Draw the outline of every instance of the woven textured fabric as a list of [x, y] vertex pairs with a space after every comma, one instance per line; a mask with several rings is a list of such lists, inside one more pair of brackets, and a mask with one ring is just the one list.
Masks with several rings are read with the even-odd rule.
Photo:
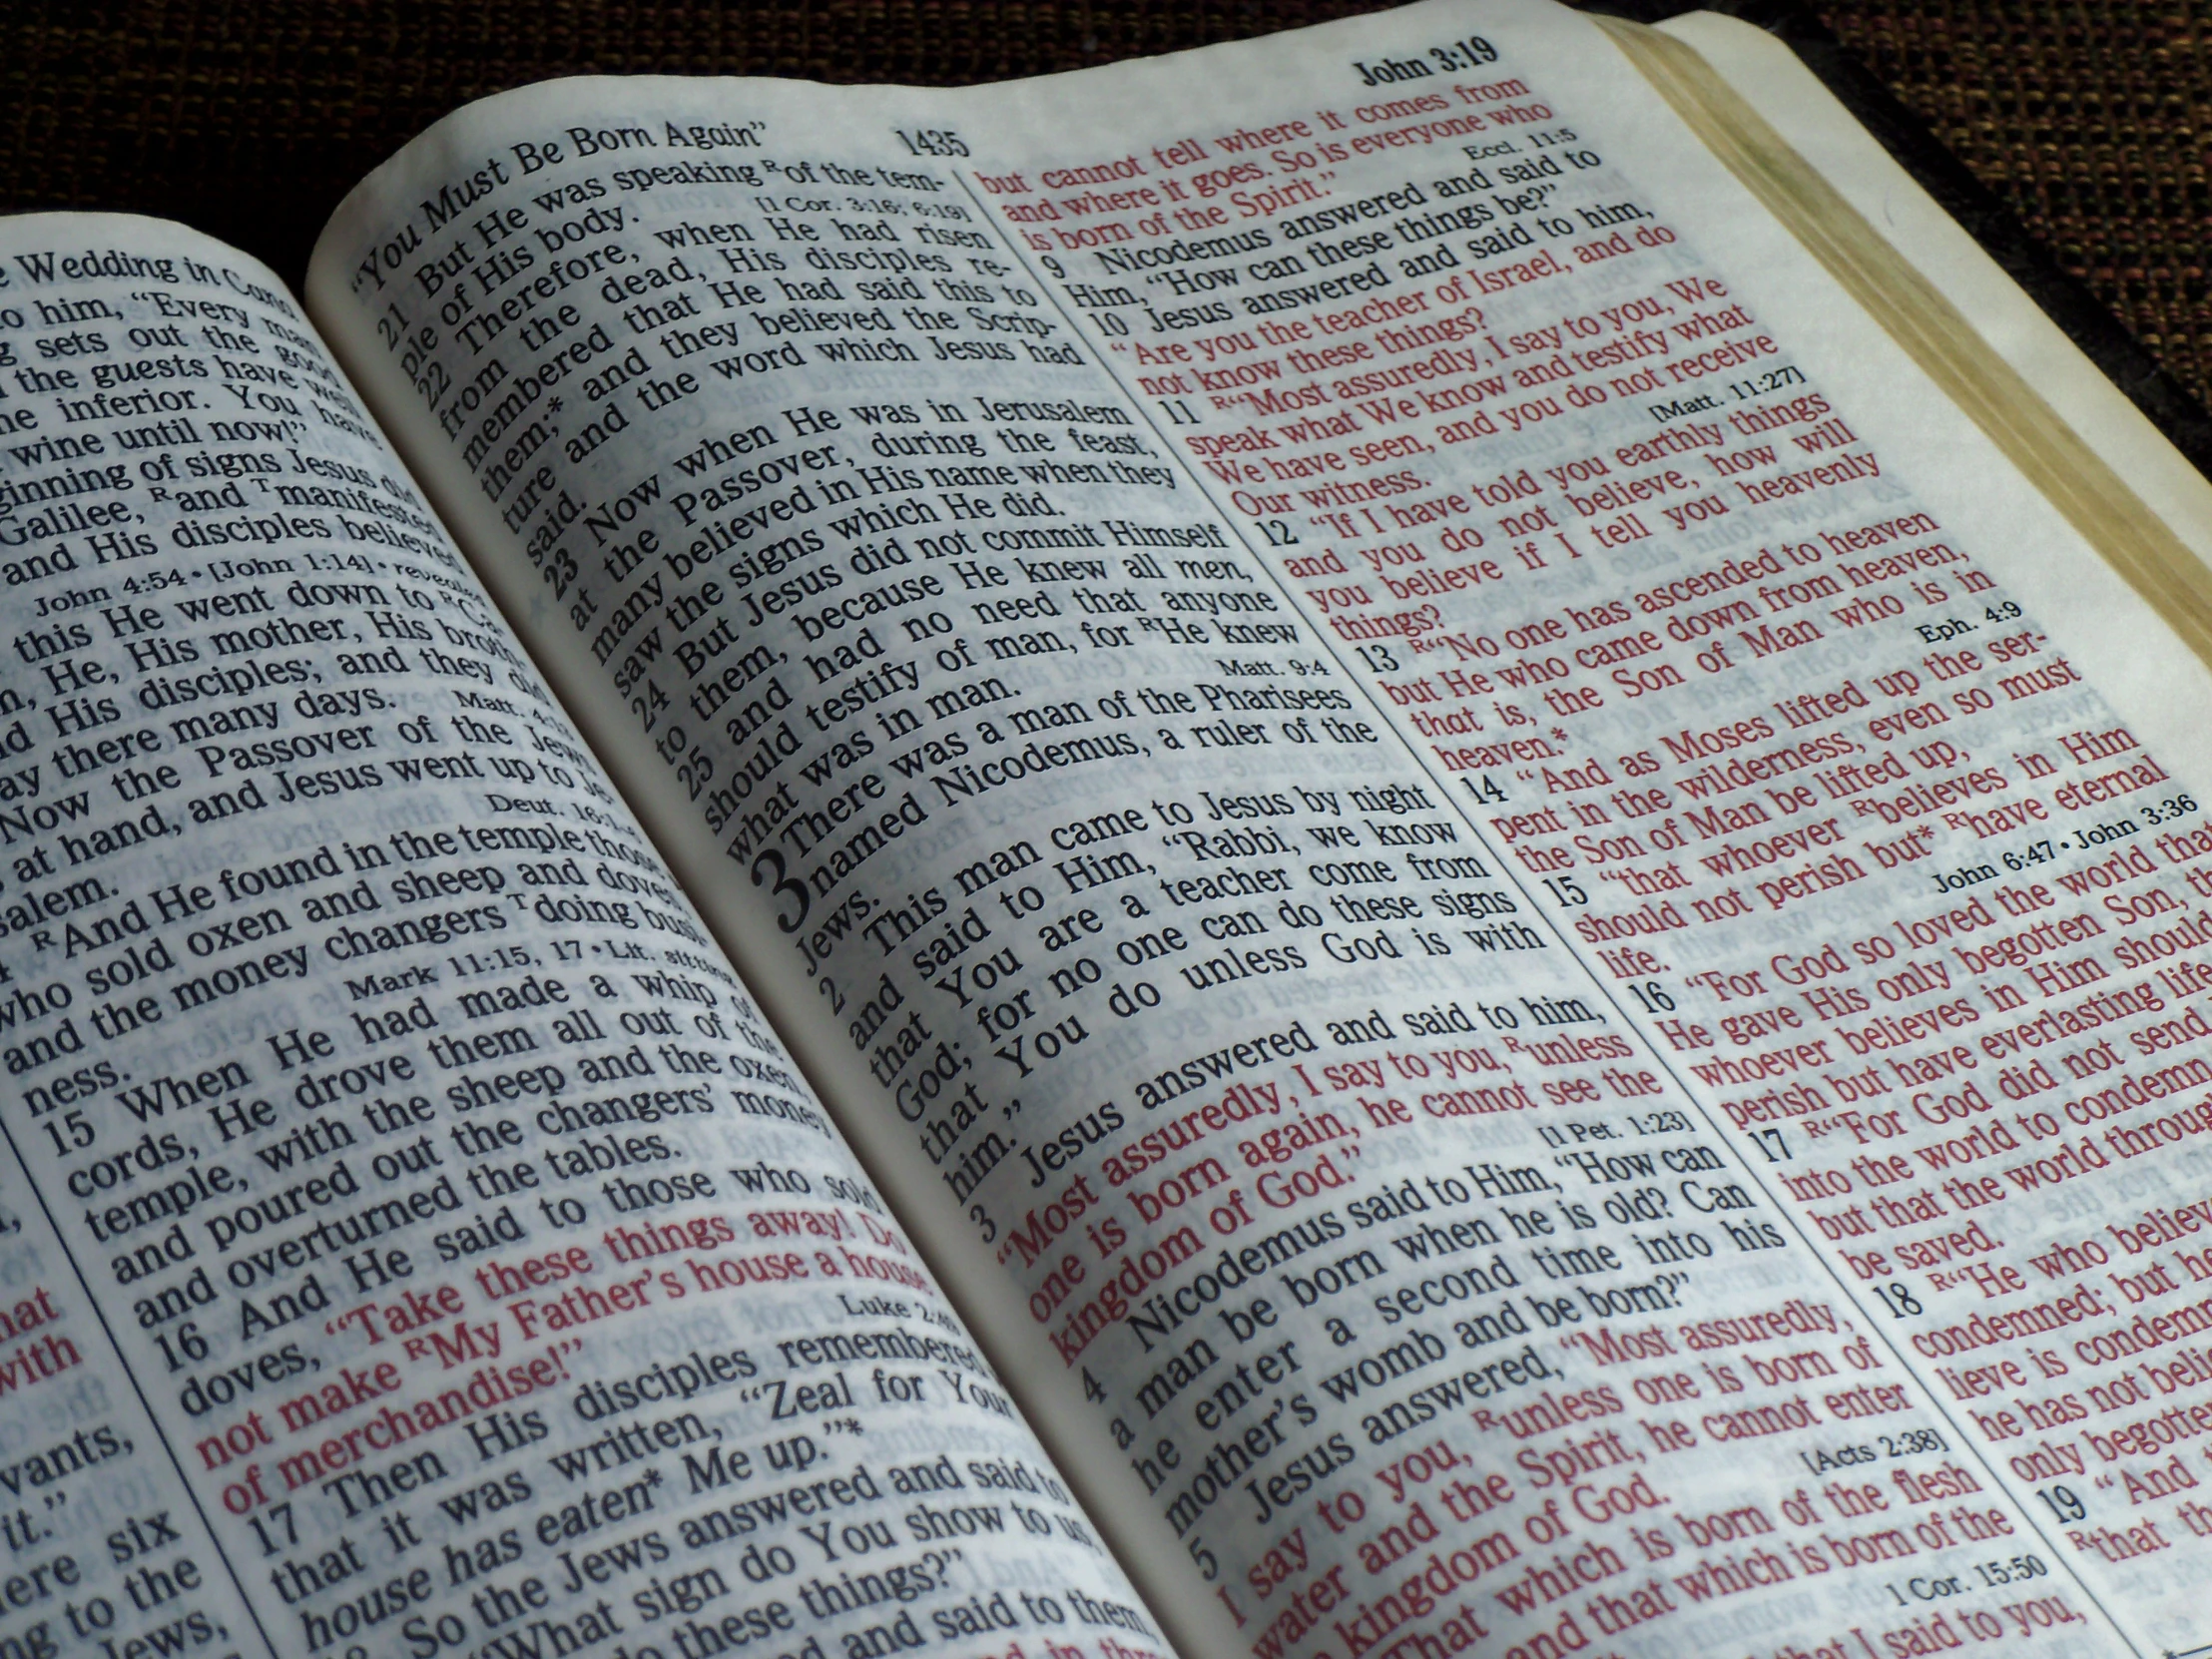
[[1920, 0], [1916, 3], [1818, 5], [1829, 25], [1983, 183], [2008, 204], [2065, 270], [2081, 278], [2201, 404], [2212, 406], [2212, 22], [2210, 0]]
[[[742, 73], [944, 84], [1042, 73], [1242, 37], [1374, 9], [1372, 0], [0, 0], [0, 209], [117, 208], [179, 218], [259, 255], [296, 284], [320, 223], [354, 181], [438, 115], [467, 100], [525, 82], [572, 73]], [[1815, 9], [2202, 401], [2212, 402], [2212, 298], [2206, 276], [2212, 218], [2206, 175], [2212, 140], [2212, 0], [1815, 0]]]

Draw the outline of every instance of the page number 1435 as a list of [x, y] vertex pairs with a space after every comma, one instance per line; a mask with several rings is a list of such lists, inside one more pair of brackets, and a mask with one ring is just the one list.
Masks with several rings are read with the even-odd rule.
[[895, 134], [910, 155], [940, 157], [968, 157], [970, 152], [965, 142], [956, 132], [946, 129], [925, 129], [905, 130], [893, 129]]

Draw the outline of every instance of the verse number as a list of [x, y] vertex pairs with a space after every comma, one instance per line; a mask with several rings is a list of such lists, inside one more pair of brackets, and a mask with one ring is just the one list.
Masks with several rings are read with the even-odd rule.
[[1874, 1294], [1892, 1313], [1894, 1318], [1903, 1319], [1923, 1313], [1923, 1307], [1916, 1294], [1903, 1282], [1894, 1282], [1887, 1285], [1874, 1287]]
[[425, 359], [410, 376], [414, 389], [422, 396], [429, 407], [435, 409], [450, 387], [450, 377], [443, 363], [433, 359]]
[[2046, 1488], [2038, 1489], [2035, 1495], [2049, 1507], [2056, 1518], [2063, 1523], [2078, 1522], [2086, 1517], [2086, 1505], [2082, 1498], [2070, 1488], [2062, 1484], [2056, 1484]]
[[63, 1113], [59, 1123], [52, 1119], [41, 1120], [40, 1127], [47, 1133], [53, 1144], [56, 1154], [65, 1156], [72, 1152], [90, 1147], [97, 1135], [81, 1109], [71, 1109]]
[[894, 133], [904, 146], [910, 155], [940, 157], [968, 157], [970, 152], [964, 140], [954, 131], [947, 129], [916, 129], [911, 131], [894, 129]]
[[715, 764], [711, 755], [703, 750], [694, 750], [688, 759], [677, 764], [675, 769], [691, 800], [698, 800], [704, 788], [715, 777]]
[[1583, 906], [1591, 902], [1588, 892], [1572, 876], [1543, 877], [1543, 884], [1557, 903], [1567, 907]]
[[563, 547], [557, 545], [549, 551], [534, 548], [529, 551], [529, 557], [534, 566], [539, 569], [542, 580], [552, 587], [555, 602], [563, 600], [569, 587], [579, 575], [579, 569], [573, 556]]
[[173, 1337], [158, 1333], [151, 1334], [171, 1374], [206, 1361], [211, 1351], [210, 1341], [198, 1331], [197, 1322], [188, 1320], [180, 1323]]
[[1789, 1161], [1795, 1156], [1790, 1150], [1784, 1129], [1777, 1127], [1752, 1132], [1751, 1139], [1770, 1163]]
[[298, 1536], [290, 1501], [276, 1501], [269, 1505], [264, 1515], [248, 1517], [248, 1524], [254, 1531], [266, 1557], [296, 1545]]
[[433, 350], [438, 344], [439, 336], [435, 327], [427, 323], [415, 327], [394, 303], [387, 303], [385, 310], [374, 319], [379, 336], [388, 351], [398, 350], [404, 345], [409, 349], [410, 357], [406, 370], [411, 376], [421, 355]]

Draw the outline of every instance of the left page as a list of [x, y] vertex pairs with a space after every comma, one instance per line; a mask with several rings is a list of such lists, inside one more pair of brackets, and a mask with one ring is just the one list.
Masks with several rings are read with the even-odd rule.
[[[969, 1654], [1032, 1608], [1093, 1608], [1127, 1651], [1159, 1651], [1152, 1625], [876, 1193], [276, 277], [236, 252], [173, 226], [122, 217], [40, 216], [0, 224], [0, 560], [9, 654], [0, 660], [0, 1654], [658, 1659], [907, 1651]], [[1056, 1652], [1110, 1653], [1079, 1625]]]

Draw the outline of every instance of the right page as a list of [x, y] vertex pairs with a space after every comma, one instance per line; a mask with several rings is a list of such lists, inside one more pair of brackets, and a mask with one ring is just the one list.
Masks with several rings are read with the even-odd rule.
[[2204, 670], [2184, 644], [2197, 578], [2172, 530], [2053, 462], [2032, 475], [1737, 181], [1595, 26], [1553, 8], [1441, 7], [1111, 71], [952, 94], [747, 82], [576, 82], [509, 95], [451, 118], [362, 186], [325, 233], [309, 287], [316, 314], [885, 1187], [1186, 1652], [1355, 1656], [1496, 1650], [1913, 1654], [2005, 1640], [2079, 1652], [2192, 1647], [2211, 1319], [2198, 1141], [2212, 1104]]

